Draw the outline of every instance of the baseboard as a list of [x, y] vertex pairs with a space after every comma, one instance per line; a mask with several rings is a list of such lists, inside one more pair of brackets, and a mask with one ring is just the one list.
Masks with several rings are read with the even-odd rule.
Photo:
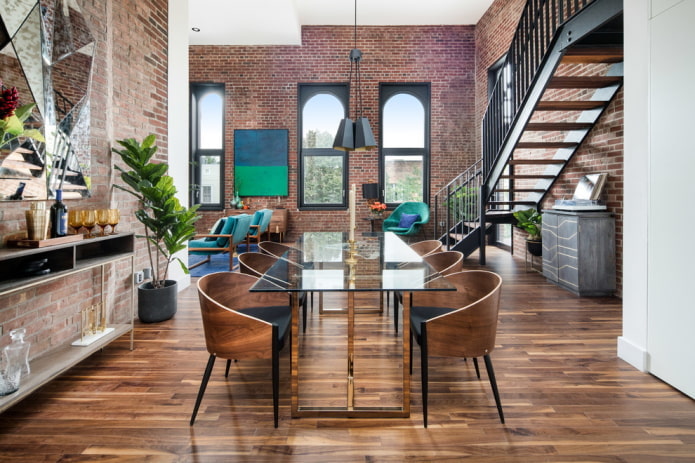
[[624, 337], [621, 336], [617, 338], [617, 353], [618, 357], [627, 362], [637, 369], [643, 372], [648, 372], [648, 364], [647, 360], [648, 358], [647, 351], [633, 343]]

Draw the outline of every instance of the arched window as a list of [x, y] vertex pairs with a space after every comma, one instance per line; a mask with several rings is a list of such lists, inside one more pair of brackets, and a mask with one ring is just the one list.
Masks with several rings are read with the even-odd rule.
[[224, 164], [224, 84], [204, 83], [191, 83], [191, 98], [191, 183], [193, 187], [191, 193], [191, 204], [201, 204], [201, 209], [216, 210], [223, 208], [224, 190], [223, 168]]
[[306, 209], [315, 208], [327, 209], [344, 207], [346, 203], [345, 185], [348, 167], [346, 153], [331, 148], [341, 119], [347, 115], [347, 84], [325, 85], [300, 84], [300, 115], [299, 119], [300, 149], [299, 206]]
[[381, 133], [380, 179], [384, 202], [393, 205], [407, 201], [428, 201], [429, 186], [429, 84], [381, 84], [380, 91]]

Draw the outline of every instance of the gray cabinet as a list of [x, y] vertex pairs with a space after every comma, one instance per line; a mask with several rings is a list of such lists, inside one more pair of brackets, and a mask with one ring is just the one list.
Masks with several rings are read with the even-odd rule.
[[576, 212], [552, 210], [545, 210], [543, 214], [542, 236], [543, 242], [543, 274], [549, 280], [581, 296], [594, 296], [613, 295], [616, 287], [615, 252], [615, 219], [611, 212]]

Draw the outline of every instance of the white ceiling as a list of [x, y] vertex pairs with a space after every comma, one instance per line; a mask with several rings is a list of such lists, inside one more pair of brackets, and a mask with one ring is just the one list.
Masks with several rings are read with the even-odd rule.
[[[223, 45], [301, 45], [301, 25], [355, 25], [355, 0], [189, 0], [189, 14], [190, 28], [199, 28], [200, 32], [189, 31], [191, 45], [218, 44]], [[357, 25], [475, 25], [494, 0], [357, 0]]]

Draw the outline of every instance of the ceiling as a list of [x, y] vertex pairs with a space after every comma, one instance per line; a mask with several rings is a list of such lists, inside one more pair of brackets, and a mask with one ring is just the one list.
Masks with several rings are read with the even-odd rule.
[[[189, 0], [189, 44], [194, 45], [217, 44], [222, 45], [301, 45], [301, 25], [355, 25], [355, 1], [357, 10], [357, 25], [475, 25], [494, 0], [284, 0]], [[199, 28], [198, 33], [191, 28]]]

